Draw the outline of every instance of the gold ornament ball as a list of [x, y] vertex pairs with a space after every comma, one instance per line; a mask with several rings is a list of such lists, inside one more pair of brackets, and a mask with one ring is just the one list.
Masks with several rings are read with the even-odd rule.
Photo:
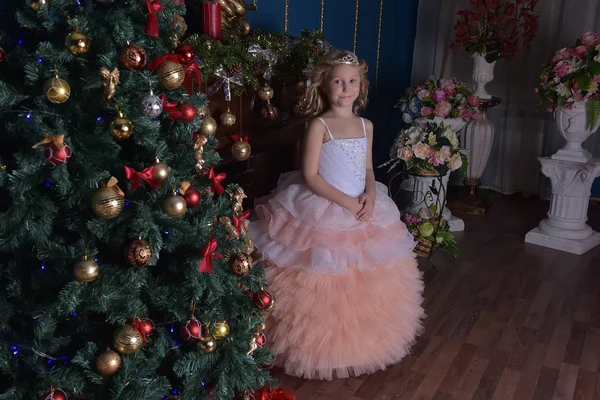
[[69, 99], [71, 91], [70, 85], [66, 81], [62, 79], [57, 76], [55, 76], [44, 83], [43, 90], [46, 97], [50, 102], [57, 104], [65, 103]]
[[124, 195], [114, 188], [110, 187], [97, 189], [94, 193], [91, 200], [91, 206], [94, 213], [98, 216], [105, 219], [111, 219], [116, 217], [121, 213], [125, 206], [125, 200]]
[[239, 34], [241, 37], [245, 37], [246, 36], [250, 33], [251, 29], [251, 26], [249, 22], [243, 18], [242, 17], [239, 21]]
[[154, 172], [153, 177], [156, 181], [161, 183], [165, 181], [169, 176], [170, 172], [168, 165], [162, 162], [159, 162], [154, 165]]
[[198, 118], [203, 119], [210, 115], [210, 111], [209, 107], [205, 106], [202, 106], [197, 109], [197, 114]]
[[115, 374], [119, 369], [121, 365], [121, 359], [120, 355], [116, 352], [111, 350], [107, 350], [100, 355], [96, 360], [96, 367], [98, 371], [101, 375], [108, 376]]
[[246, 254], [237, 254], [231, 259], [230, 264], [231, 268], [234, 273], [239, 276], [243, 276], [249, 274], [252, 268], [253, 259], [250, 255]]
[[236, 120], [236, 115], [228, 109], [226, 110], [228, 111], [223, 112], [220, 117], [220, 120], [223, 126], [231, 126], [235, 124]]
[[268, 85], [265, 85], [259, 89], [258, 96], [264, 101], [270, 100], [274, 97], [274, 92], [273, 88]]
[[143, 344], [143, 338], [140, 332], [134, 329], [131, 325], [127, 324], [118, 328], [115, 332], [113, 343], [114, 348], [120, 353], [127, 355], [132, 354], [138, 351], [142, 348]]
[[217, 123], [214, 118], [210, 117], [212, 116], [207, 116], [203, 121], [202, 126], [201, 124], [200, 130], [203, 134], [208, 135], [213, 135], [216, 133], [217, 127]]
[[217, 346], [217, 343], [214, 337], [208, 336], [207, 336], [198, 342], [198, 348], [203, 352], [206, 354], [211, 353], [215, 351]]
[[163, 88], [170, 90], [178, 88], [182, 85], [185, 79], [185, 71], [182, 65], [178, 63], [170, 61], [165, 61], [156, 69], [156, 73], [158, 77], [160, 83]]
[[168, 215], [172, 217], [177, 217], [181, 216], [185, 214], [187, 210], [187, 205], [184, 197], [177, 194], [173, 194], [166, 198], [163, 204], [163, 211]]
[[99, 273], [99, 265], [92, 259], [88, 259], [85, 256], [83, 259], [77, 262], [74, 266], [74, 275], [76, 280], [80, 282], [90, 282], [95, 280]]
[[239, 161], [243, 161], [249, 158], [251, 154], [251, 147], [249, 143], [242, 140], [240, 140], [233, 143], [231, 151], [234, 158]]
[[206, 40], [204, 44], [208, 51], [212, 50], [213, 44], [211, 40]]
[[78, 32], [72, 32], [67, 36], [66, 40], [65, 45], [69, 52], [74, 55], [82, 55], [86, 54], [89, 50], [91, 40], [86, 36]]
[[121, 140], [129, 138], [133, 132], [133, 125], [130, 120], [125, 118], [122, 112], [119, 112], [118, 116], [110, 123], [110, 132], [117, 140]]
[[210, 332], [214, 338], [218, 340], [222, 339], [228, 335], [230, 331], [230, 329], [228, 323], [224, 320], [217, 320], [210, 324]]

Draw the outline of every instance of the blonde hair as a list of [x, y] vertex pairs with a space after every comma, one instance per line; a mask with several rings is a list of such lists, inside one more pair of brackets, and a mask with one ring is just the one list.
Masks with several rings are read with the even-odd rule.
[[[331, 51], [313, 68], [310, 85], [306, 92], [306, 106], [303, 114], [307, 117], [314, 118], [319, 116], [329, 108], [329, 103], [328, 98], [321, 85], [327, 81], [334, 69], [339, 65], [345, 64], [354, 66], [359, 70], [360, 76], [360, 89], [358, 97], [353, 107], [353, 112], [357, 115], [366, 108], [369, 86], [369, 82], [366, 76], [368, 68], [365, 60], [358, 60], [355, 54], [349, 51], [336, 49]], [[348, 60], [350, 59], [356, 60], [352, 63], [344, 62], [339, 60]]]

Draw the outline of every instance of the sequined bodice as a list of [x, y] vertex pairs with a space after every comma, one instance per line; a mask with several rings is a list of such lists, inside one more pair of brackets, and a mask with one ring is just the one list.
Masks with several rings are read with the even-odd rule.
[[350, 196], [358, 196], [364, 192], [366, 177], [367, 145], [367, 137], [355, 138], [334, 138], [328, 130], [331, 139], [322, 145], [320, 156], [318, 171], [319, 175], [334, 187]]

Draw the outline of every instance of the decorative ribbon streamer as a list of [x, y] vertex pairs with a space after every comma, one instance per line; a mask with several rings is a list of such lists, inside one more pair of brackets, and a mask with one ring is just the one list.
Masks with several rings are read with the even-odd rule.
[[151, 36], [157, 37], [159, 34], [159, 28], [157, 12], [162, 12], [162, 6], [159, 0], [146, 0], [146, 7], [148, 14], [145, 26], [145, 33]]
[[249, 142], [249, 140], [248, 136], [242, 136], [235, 134], [233, 135], [231, 135], [232, 140], [235, 142], [242, 140], [242, 141]]
[[272, 389], [269, 387], [263, 387], [254, 393], [254, 400], [296, 400], [296, 398], [293, 390], [280, 388]]
[[215, 94], [219, 90], [221, 86], [224, 86], [225, 100], [227, 101], [231, 101], [231, 83], [233, 83], [241, 86], [243, 83], [243, 78], [241, 75], [237, 75], [230, 77], [226, 73], [221, 65], [219, 65], [213, 74], [220, 78], [207, 90], [209, 95]]
[[60, 150], [61, 150], [65, 147], [64, 140], [64, 134], [55, 135], [49, 134], [44, 134], [44, 138], [40, 141], [32, 146], [34, 149], [41, 145], [49, 144], [52, 143]]
[[128, 318], [128, 322], [129, 324], [133, 324], [132, 329], [138, 331], [142, 337], [143, 338], [143, 342], [145, 345], [146, 341], [146, 337], [145, 326], [144, 322], [140, 319], [136, 317], [135, 323], [133, 318]]
[[131, 180], [131, 191], [134, 191], [140, 184], [142, 179], [144, 180], [155, 190], [160, 188], [161, 184], [154, 179], [154, 172], [155, 166], [147, 167], [141, 173], [132, 168], [124, 166], [126, 178]]
[[250, 215], [250, 211], [246, 210], [248, 211], [243, 212], [239, 217], [234, 214], [232, 216], [232, 220], [233, 224], [239, 233], [241, 233], [242, 228], [245, 228], [245, 221]]
[[175, 120], [179, 119], [183, 116], [182, 115], [181, 111], [179, 111], [177, 102], [167, 102], [166, 99], [166, 95], [163, 94], [161, 98], [163, 107], [163, 111], [167, 113], [168, 115], [168, 119], [171, 120]]
[[203, 258], [198, 267], [199, 272], [204, 273], [213, 273], [213, 258], [217, 260], [223, 258], [222, 254], [216, 252], [218, 245], [217, 241], [212, 236], [208, 243], [203, 247], [202, 254]]
[[157, 68], [163, 63], [167, 61], [176, 62], [174, 63], [180, 64], [178, 56], [173, 54], [166, 54], [152, 61], [153, 62], [149, 65], [149, 69], [153, 71]]
[[211, 190], [219, 195], [220, 195], [224, 192], [224, 188], [220, 181], [222, 181], [226, 178], [226, 174], [224, 173], [215, 174], [214, 170], [211, 166], [211, 168], [208, 174], [208, 179], [211, 180]]
[[196, 81], [198, 87], [201, 87], [201, 75], [199, 70], [199, 66], [196, 61], [193, 61], [185, 67], [185, 79], [183, 84], [187, 90], [188, 94], [192, 94], [193, 90], [194, 80]]
[[119, 186], [117, 186], [118, 180], [114, 177], [111, 176], [111, 177], [107, 183], [106, 183], [105, 187], [110, 188], [111, 188], [117, 192], [119, 194], [124, 196], [124, 194], [122, 190], [121, 190]]
[[184, 195], [187, 190], [188, 190], [191, 185], [189, 182], [185, 181], [181, 183], [180, 188], [179, 190], [181, 195]]
[[259, 55], [265, 57], [268, 63], [268, 67], [267, 70], [263, 76], [266, 80], [270, 79], [272, 75], [274, 65], [277, 63], [277, 56], [270, 50], [264, 50], [258, 45], [254, 43], [249, 44], [248, 52], [255, 56]]

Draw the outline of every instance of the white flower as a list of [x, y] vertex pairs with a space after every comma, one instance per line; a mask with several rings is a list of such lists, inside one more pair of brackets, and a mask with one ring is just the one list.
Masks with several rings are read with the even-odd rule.
[[436, 242], [440, 244], [443, 242], [443, 237], [439, 236], [437, 237], [436, 238]]
[[402, 102], [401, 100], [400, 110], [403, 112], [405, 112], [407, 108], [407, 103], [404, 99]]
[[571, 93], [570, 94], [570, 90], [568, 87], [565, 83], [560, 83], [556, 88], [556, 92], [560, 95], [564, 97], [568, 97]]
[[448, 166], [451, 171], [454, 171], [459, 169], [462, 165], [462, 159], [460, 155], [461, 154], [455, 154], [449, 159]]
[[426, 89], [422, 89], [417, 93], [417, 97], [419, 100], [423, 100], [425, 98], [430, 96], [432, 94]]
[[587, 92], [588, 90], [588, 94], [591, 94], [597, 91], [598, 89], [598, 82], [592, 81], [589, 86]]
[[432, 211], [427, 207], [421, 207], [418, 213], [420, 218], [425, 219], [429, 219], [434, 217], [434, 215]]
[[409, 123], [412, 122], [412, 117], [407, 113], [403, 113], [402, 118], [405, 123]]
[[442, 136], [446, 138], [450, 143], [453, 149], [457, 149], [459, 145], [459, 141], [457, 135], [450, 129], [446, 129], [443, 134]]
[[410, 127], [409, 129], [405, 131], [405, 135], [406, 133], [408, 137], [408, 139], [406, 142], [407, 145], [413, 145], [418, 143], [422, 141], [424, 137], [424, 134], [416, 127]]
[[416, 157], [423, 160], [428, 159], [431, 153], [431, 147], [428, 145], [424, 143], [418, 143], [414, 145], [412, 149]]
[[410, 160], [413, 156], [413, 153], [412, 148], [407, 146], [408, 147], [399, 148], [398, 151], [398, 158], [400, 158], [402, 160], [406, 161]]
[[434, 134], [435, 133], [429, 133], [428, 138], [428, 144], [431, 146], [435, 146], [437, 144], [436, 137]]

